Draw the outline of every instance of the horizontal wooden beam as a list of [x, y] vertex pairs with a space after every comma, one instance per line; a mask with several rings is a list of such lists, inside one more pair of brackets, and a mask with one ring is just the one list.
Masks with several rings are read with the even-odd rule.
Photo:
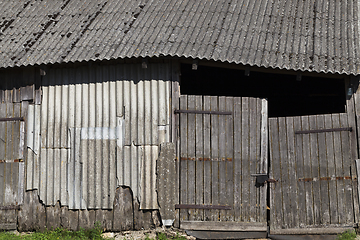
[[316, 133], [333, 132], [344, 131], [350, 131], [350, 132], [352, 131], [352, 127], [348, 127], [346, 128], [340, 128], [324, 129], [311, 130], [299, 131], [295, 131], [295, 134], [299, 134]]
[[194, 110], [175, 110], [174, 113], [176, 114], [181, 113], [185, 113], [202, 114], [223, 115], [232, 115], [232, 112], [226, 111], [210, 111]]
[[197, 204], [199, 205], [191, 204], [176, 204], [175, 207], [175, 209], [216, 209], [227, 210], [231, 210], [232, 208], [231, 206], [219, 205], [203, 205]]
[[271, 230], [270, 228], [270, 235], [300, 235], [307, 234], [305, 235], [318, 234], [338, 234], [355, 228], [353, 226], [341, 227], [327, 227], [323, 226], [325, 227], [313, 228], [297, 228], [281, 229]]
[[13, 118], [0, 118], [0, 122], [15, 121], [24, 121], [24, 118], [22, 117], [15, 117]]
[[265, 222], [254, 222], [250, 223], [246, 222], [246, 223], [242, 222], [212, 221], [181, 221], [180, 223], [180, 227], [181, 229], [190, 230], [197, 230], [218, 231], [259, 231], [259, 232], [263, 231], [267, 231], [267, 223]]
[[20, 210], [20, 206], [18, 205], [10, 205], [6, 206], [0, 206], [0, 210]]

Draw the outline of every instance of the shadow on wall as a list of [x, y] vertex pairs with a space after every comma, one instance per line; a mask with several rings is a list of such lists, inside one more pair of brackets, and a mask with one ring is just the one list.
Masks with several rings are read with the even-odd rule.
[[46, 206], [39, 200], [38, 190], [27, 191], [25, 192], [24, 203], [18, 212], [18, 231], [31, 231], [42, 230], [60, 227], [71, 230], [88, 229], [93, 227], [96, 222], [100, 222], [105, 231], [116, 231], [133, 230], [148, 229], [160, 226], [160, 219], [158, 210], [139, 210], [139, 203], [137, 199], [133, 199], [132, 192], [129, 187], [117, 187], [112, 210], [95, 209], [83, 210], [69, 210], [67, 206], [61, 206], [60, 202], [57, 202], [55, 206]]

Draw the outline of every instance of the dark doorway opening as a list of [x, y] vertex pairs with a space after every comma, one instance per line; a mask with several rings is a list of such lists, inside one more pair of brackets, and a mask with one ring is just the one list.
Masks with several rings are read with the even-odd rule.
[[245, 76], [245, 70], [240, 70], [219, 68], [203, 66], [199, 65], [197, 70], [192, 70], [191, 64], [181, 64], [181, 94], [196, 95], [228, 96], [245, 97], [260, 97], [268, 99], [269, 113], [269, 117], [296, 116], [335, 113], [341, 113], [345, 112], [346, 99], [345, 92], [345, 83], [343, 79], [326, 78], [303, 76], [299, 80], [296, 75], [292, 75], [258, 72], [250, 72], [250, 76]]

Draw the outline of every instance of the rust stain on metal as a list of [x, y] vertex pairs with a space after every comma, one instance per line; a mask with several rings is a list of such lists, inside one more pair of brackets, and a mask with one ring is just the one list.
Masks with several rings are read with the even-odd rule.
[[357, 180], [357, 179], [354, 175], [354, 177], [349, 176], [345, 176], [343, 177], [329, 177], [313, 178], [299, 178], [298, 181], [304, 182], [308, 182], [325, 181], [331, 181], [332, 179], [332, 181], [336, 180], [334, 181], [341, 180]]

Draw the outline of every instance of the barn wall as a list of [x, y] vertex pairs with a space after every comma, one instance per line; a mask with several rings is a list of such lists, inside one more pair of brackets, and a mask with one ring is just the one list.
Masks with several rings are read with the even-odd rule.
[[94, 65], [66, 68], [51, 68], [46, 70], [46, 74], [42, 80], [42, 97], [41, 104], [30, 104], [28, 112], [26, 182], [26, 190], [32, 190], [37, 189], [41, 200], [45, 205], [55, 205], [59, 200], [62, 207], [67, 205], [69, 209], [112, 209], [115, 196], [116, 188], [120, 186], [127, 186], [131, 188], [134, 198], [140, 202], [140, 209], [158, 209], [156, 186], [156, 162], [160, 143], [169, 141], [170, 119], [170, 99], [171, 73], [169, 64], [159, 63], [154, 63], [143, 69], [140, 64]]

